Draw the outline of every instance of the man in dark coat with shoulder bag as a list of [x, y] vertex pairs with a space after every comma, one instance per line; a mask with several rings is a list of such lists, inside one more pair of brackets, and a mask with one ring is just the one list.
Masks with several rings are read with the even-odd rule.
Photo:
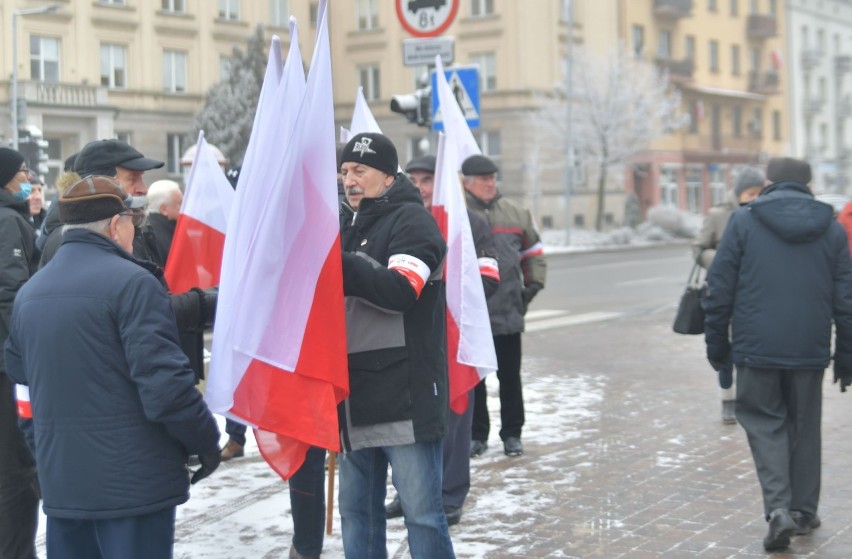
[[705, 335], [708, 359], [715, 370], [736, 365], [736, 418], [746, 432], [763, 495], [765, 517], [769, 525], [763, 544], [767, 552], [787, 548], [793, 534], [804, 535], [820, 525], [818, 510], [821, 474], [821, 415], [823, 374], [830, 361], [832, 322], [836, 328], [834, 374], [842, 392], [852, 381], [852, 263], [845, 232], [834, 219], [832, 206], [816, 201], [810, 191], [811, 169], [807, 162], [789, 158], [770, 159], [766, 175], [770, 184], [754, 202], [733, 212], [708, 274], [708, 292], [705, 302]]
[[112, 178], [95, 176], [83, 179], [68, 189], [59, 201], [60, 220], [66, 225], [61, 248], [53, 259], [21, 288], [15, 301], [5, 355], [9, 378], [28, 389], [37, 464], [47, 522], [47, 553], [52, 559], [121, 557], [127, 559], [172, 557], [176, 506], [187, 501], [190, 478], [186, 466], [188, 454], [198, 454], [202, 466], [192, 475], [192, 484], [209, 475], [220, 464], [217, 423], [196, 389], [193, 371], [179, 345], [176, 319], [156, 266], [131, 256], [134, 236], [133, 211], [144, 205], [144, 198], [129, 196]]

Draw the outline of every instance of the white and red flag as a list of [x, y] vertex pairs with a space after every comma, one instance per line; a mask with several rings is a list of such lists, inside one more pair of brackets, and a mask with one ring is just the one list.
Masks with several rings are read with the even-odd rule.
[[450, 404], [452, 411], [461, 414], [467, 408], [469, 391], [488, 374], [498, 367], [480, 269], [459, 177], [460, 164], [468, 157], [481, 152], [452, 93], [443, 71], [440, 57], [436, 57], [437, 91], [446, 133], [439, 138], [432, 206], [432, 211], [447, 242], [448, 248], [445, 270], [447, 305], [447, 350], [449, 362]]
[[234, 198], [234, 192], [217, 161], [215, 154], [200, 131], [194, 159], [187, 183], [165, 271], [165, 278], [171, 293], [184, 293], [194, 287], [205, 289], [219, 284], [224, 244], [228, 218]]
[[[229, 258], [227, 247], [219, 298], [231, 299], [226, 306], [230, 326], [214, 330], [213, 356], [206, 397], [213, 411], [225, 411], [256, 427], [255, 433], [262, 456], [283, 478], [289, 478], [301, 465], [310, 445], [339, 450], [337, 406], [349, 393], [336, 181], [336, 163], [327, 4], [324, 0], [319, 5], [317, 39], [307, 81], [300, 92], [296, 70], [301, 71], [301, 59], [294, 55], [291, 30], [291, 48], [277, 92], [276, 112], [257, 116], [258, 128], [251, 133], [267, 140], [259, 142], [253, 153], [254, 177], [267, 185], [259, 198], [246, 191], [227, 231], [246, 252]], [[280, 113], [280, 108], [296, 112], [294, 119]], [[261, 129], [271, 126], [282, 129], [268, 133]], [[244, 185], [241, 180], [236, 194], [239, 198]], [[218, 355], [231, 354], [218, 363]]]

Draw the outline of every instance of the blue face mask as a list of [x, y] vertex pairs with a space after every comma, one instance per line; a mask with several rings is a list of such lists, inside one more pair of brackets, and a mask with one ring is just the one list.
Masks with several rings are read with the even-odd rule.
[[18, 201], [26, 200], [30, 195], [32, 191], [32, 186], [30, 182], [22, 182], [24, 183], [19, 183], [20, 191], [15, 193], [14, 196], [15, 200], [20, 200]]

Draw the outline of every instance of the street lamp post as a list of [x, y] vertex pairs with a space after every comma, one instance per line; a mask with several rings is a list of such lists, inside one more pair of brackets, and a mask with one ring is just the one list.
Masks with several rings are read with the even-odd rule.
[[11, 85], [10, 106], [11, 123], [12, 131], [13, 149], [17, 150], [19, 146], [18, 117], [17, 109], [18, 89], [18, 72], [17, 49], [17, 17], [29, 15], [53, 12], [59, 9], [59, 5], [53, 4], [36, 8], [16, 10], [12, 11], [12, 62], [13, 68]]

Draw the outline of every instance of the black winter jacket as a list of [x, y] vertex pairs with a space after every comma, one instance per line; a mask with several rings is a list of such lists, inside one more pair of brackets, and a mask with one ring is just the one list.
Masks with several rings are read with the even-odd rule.
[[72, 230], [63, 234], [63, 245], [51, 262], [21, 289], [15, 303], [11, 333], [5, 349], [9, 375], [16, 383], [30, 385], [37, 460], [45, 513], [55, 517], [88, 519], [124, 517], [160, 511], [188, 500], [187, 455], [208, 452], [217, 447], [219, 434], [216, 422], [194, 385], [194, 376], [178, 343], [177, 328], [166, 290], [147, 267], [102, 235], [87, 230]]
[[345, 450], [436, 441], [447, 432], [448, 400], [445, 295], [442, 274], [446, 245], [434, 219], [424, 207], [418, 191], [403, 174], [399, 174], [387, 192], [379, 198], [362, 200], [357, 215], [348, 210], [341, 213], [344, 287], [349, 361], [350, 395], [339, 407], [342, 443]]
[[[832, 320], [836, 326], [835, 368], [852, 373], [852, 262], [844, 228], [834, 220], [832, 206], [815, 200], [806, 186], [792, 181], [785, 181], [770, 185], [755, 202], [734, 212], [723, 235], [708, 275], [708, 294], [705, 301], [705, 333], [708, 357], [716, 361], [726, 361], [731, 351], [734, 364], [756, 368], [799, 369], [824, 369], [830, 362]], [[728, 324], [732, 325], [732, 342], [728, 341]]]

